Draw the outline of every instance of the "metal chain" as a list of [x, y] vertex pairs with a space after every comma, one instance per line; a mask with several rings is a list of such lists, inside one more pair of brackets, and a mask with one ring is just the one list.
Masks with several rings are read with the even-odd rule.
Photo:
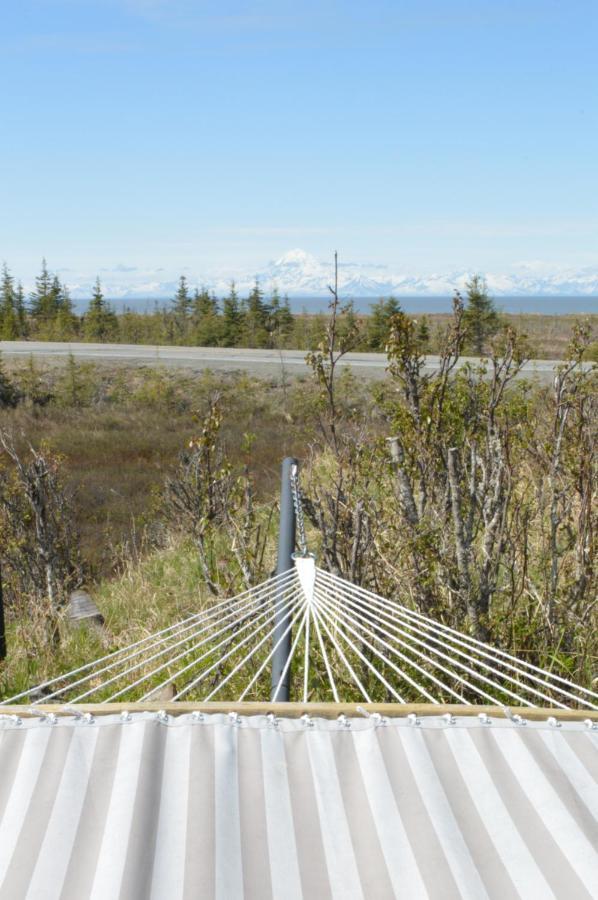
[[295, 463], [291, 468], [290, 478], [297, 530], [297, 541], [302, 556], [308, 556], [307, 543], [303, 510], [302, 494], [299, 482], [298, 467]]

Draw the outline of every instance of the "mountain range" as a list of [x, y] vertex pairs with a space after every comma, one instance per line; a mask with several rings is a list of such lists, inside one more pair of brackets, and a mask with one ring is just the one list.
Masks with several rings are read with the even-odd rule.
[[[256, 279], [267, 293], [276, 287], [281, 294], [294, 298], [320, 298], [328, 296], [333, 272], [331, 260], [323, 261], [301, 249], [293, 249], [257, 271], [208, 273], [197, 276], [186, 273], [191, 286], [205, 286], [220, 296], [228, 293], [233, 278], [240, 295], [250, 290]], [[398, 297], [447, 297], [456, 289], [462, 290], [474, 271], [457, 271], [419, 276], [396, 272], [385, 266], [340, 262], [339, 267], [339, 290], [344, 298], [376, 298], [392, 294]], [[542, 297], [575, 296], [598, 299], [598, 267], [579, 269], [549, 269], [545, 264], [519, 266], [515, 272], [507, 274], [483, 273], [491, 294], [497, 297]], [[100, 273], [106, 295], [122, 302], [138, 299], [152, 300], [172, 297], [178, 281], [165, 278], [164, 270], [142, 270], [132, 267], [118, 266]], [[69, 283], [74, 298], [89, 298], [91, 283], [82, 278], [78, 283]]]
[[[387, 267], [342, 262], [339, 267], [339, 288], [344, 297], [378, 297], [390, 294], [398, 296], [444, 296], [452, 294], [455, 289], [462, 290], [474, 271], [465, 271], [419, 276], [391, 272]], [[483, 273], [491, 293], [497, 296], [540, 295], [554, 296], [573, 295], [598, 295], [598, 268], [574, 271], [568, 270], [542, 274], [530, 266], [514, 274], [498, 275], [490, 273]], [[290, 251], [268, 265], [257, 277], [263, 286], [276, 285], [281, 293], [291, 296], [321, 296], [327, 294], [332, 275], [331, 262], [323, 262], [301, 249]], [[239, 289], [245, 289], [251, 285], [253, 278], [238, 279]], [[219, 291], [226, 289], [226, 285], [220, 284]]]

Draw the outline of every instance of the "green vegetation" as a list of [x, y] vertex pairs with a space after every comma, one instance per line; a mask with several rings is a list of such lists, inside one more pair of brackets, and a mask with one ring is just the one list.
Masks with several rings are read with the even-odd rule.
[[[590, 686], [598, 657], [595, 487], [598, 438], [596, 367], [582, 367], [591, 347], [590, 327], [578, 323], [571, 332], [567, 353], [551, 387], [520, 378], [527, 341], [503, 321], [493, 337], [486, 334], [487, 360], [458, 370], [454, 367], [471, 342], [465, 303], [458, 297], [439, 338], [440, 370], [431, 374], [423, 369], [427, 326], [394, 308], [386, 318], [389, 379], [368, 385], [338, 367], [339, 360], [360, 340], [359, 322], [334, 293], [329, 316], [309, 356], [310, 378], [270, 383], [242, 376], [189, 375], [157, 369], [113, 370], [70, 362], [63, 368], [41, 370], [33, 362], [4, 371], [0, 426], [5, 444], [0, 493], [1, 563], [5, 578], [10, 655], [3, 667], [1, 692], [8, 692], [111, 647], [121, 646], [218, 597], [260, 582], [272, 569], [275, 540], [279, 460], [291, 452], [301, 457], [309, 539], [323, 566], [349, 579]], [[102, 635], [66, 625], [63, 605], [70, 586], [82, 581], [92, 589], [107, 623]], [[252, 300], [253, 328], [258, 329], [263, 301], [257, 285]], [[181, 310], [186, 305], [184, 284], [180, 287]], [[381, 305], [377, 328], [387, 311]], [[40, 539], [39, 521], [48, 526]]]
[[468, 340], [475, 355], [482, 356], [486, 351], [488, 339], [497, 333], [500, 327], [500, 319], [494, 303], [488, 292], [487, 286], [482, 277], [475, 275], [467, 285], [467, 306], [464, 312], [464, 321], [468, 331]]
[[99, 277], [96, 281], [92, 297], [87, 310], [83, 318], [83, 332], [85, 339], [94, 342], [108, 342], [114, 340], [118, 333], [118, 321], [115, 313], [105, 299], [102, 293]]
[[[117, 314], [102, 292], [101, 282], [97, 279], [85, 313], [81, 316], [76, 315], [68, 291], [57, 276], [49, 272], [44, 260], [35, 288], [28, 299], [5, 265], [0, 280], [0, 340], [30, 339], [46, 340], [135, 343], [157, 345], [168, 344], [198, 346], [315, 349], [325, 326], [324, 315], [292, 314], [288, 299], [274, 290], [267, 298], [257, 281], [247, 297], [240, 297], [233, 282], [226, 297], [218, 298], [206, 289], [191, 289], [183, 275], [171, 303], [156, 305], [151, 312], [136, 312], [128, 308]], [[482, 278], [475, 276], [465, 288], [466, 311], [464, 320], [468, 335], [464, 351], [479, 355], [488, 351], [490, 340], [505, 323], [525, 330], [529, 337], [528, 350], [531, 356], [542, 358], [562, 358], [574, 318], [569, 316], [516, 316], [499, 314]], [[355, 314], [351, 302], [345, 306], [345, 319], [354, 322], [357, 331], [354, 350], [384, 352], [388, 338], [390, 320], [402, 307], [395, 297], [386, 297], [372, 303], [370, 315]], [[451, 314], [436, 314], [417, 317], [418, 339], [423, 353], [441, 353], [444, 330]], [[595, 331], [598, 316], [592, 316], [587, 319]], [[598, 355], [598, 341], [594, 340], [593, 356]]]

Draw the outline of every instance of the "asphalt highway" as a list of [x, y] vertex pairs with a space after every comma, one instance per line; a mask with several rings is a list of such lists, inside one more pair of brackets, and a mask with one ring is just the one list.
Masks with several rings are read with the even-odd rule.
[[[48, 362], [65, 360], [71, 353], [75, 359], [104, 363], [149, 366], [161, 365], [176, 368], [184, 368], [198, 371], [208, 369], [219, 371], [246, 371], [256, 375], [274, 377], [306, 374], [305, 351], [163, 346], [24, 341], [0, 341], [0, 352], [5, 359], [34, 357]], [[379, 378], [384, 376], [387, 363], [385, 353], [351, 353], [342, 358], [341, 365], [350, 367], [362, 377]], [[552, 380], [558, 360], [534, 360], [525, 364], [522, 374], [528, 377], [536, 376], [545, 381]], [[440, 359], [436, 356], [426, 356], [426, 371], [432, 371], [438, 369]], [[460, 366], [468, 362], [477, 363], [477, 358], [463, 356], [459, 362]]]

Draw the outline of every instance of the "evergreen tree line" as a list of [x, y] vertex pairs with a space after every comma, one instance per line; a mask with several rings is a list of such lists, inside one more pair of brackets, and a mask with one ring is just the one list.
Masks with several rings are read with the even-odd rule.
[[[78, 315], [67, 288], [56, 274], [50, 272], [44, 259], [33, 291], [26, 297], [21, 283], [16, 281], [5, 263], [0, 280], [0, 340], [35, 339], [43, 340], [170, 344], [201, 346], [314, 349], [321, 338], [325, 319], [322, 315], [292, 314], [288, 297], [281, 297], [275, 288], [267, 298], [257, 280], [247, 297], [240, 297], [233, 282], [227, 295], [219, 299], [206, 288], [191, 289], [185, 276], [181, 276], [175, 295], [169, 303], [155, 306], [150, 312], [139, 312], [126, 308], [118, 314], [103, 293], [100, 278], [96, 280], [86, 311]], [[359, 339], [356, 349], [383, 351], [388, 339], [390, 320], [402, 309], [395, 297], [386, 297], [372, 304], [369, 315], [356, 315], [351, 302], [343, 306], [340, 326], [357, 330]], [[484, 351], [487, 340], [499, 327], [499, 318], [483, 280], [476, 276], [467, 285], [467, 315], [469, 320], [471, 349], [480, 354]], [[418, 322], [418, 334], [422, 352], [432, 349], [429, 322], [424, 315]]]

